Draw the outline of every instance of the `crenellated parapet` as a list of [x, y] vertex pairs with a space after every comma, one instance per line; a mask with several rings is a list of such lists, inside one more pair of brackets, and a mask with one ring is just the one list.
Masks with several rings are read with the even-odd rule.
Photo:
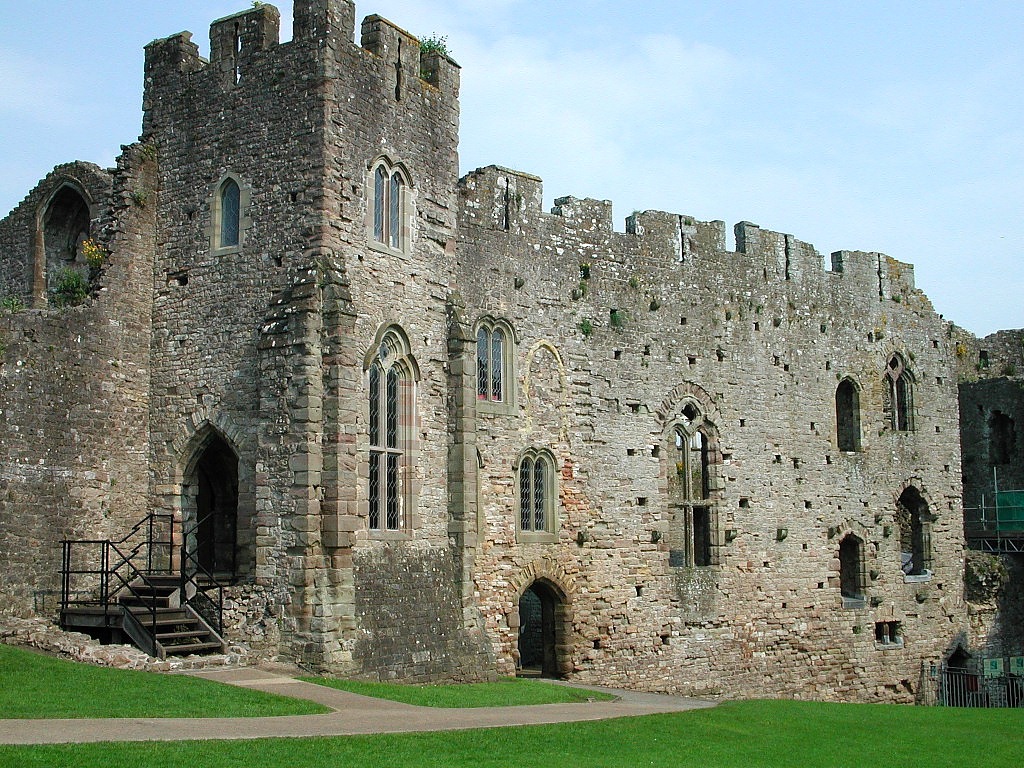
[[[345, 57], [360, 51], [374, 56], [384, 67], [386, 86], [399, 100], [427, 84], [457, 98], [459, 83], [459, 66], [449, 57], [435, 50], [421, 54], [419, 39], [380, 16], [370, 15], [361, 23], [359, 47], [354, 43], [355, 7], [349, 0], [296, 0], [294, 7], [293, 39], [285, 44], [280, 41], [281, 13], [273, 6], [265, 3], [214, 21], [210, 28], [210, 58], [203, 58], [189, 31], [154, 41], [146, 46], [144, 110], [147, 114], [161, 105], [161, 101], [193, 88], [228, 90], [256, 93], [284, 79], [343, 76], [353, 63]], [[148, 132], [150, 120], [145, 122], [143, 132]]]

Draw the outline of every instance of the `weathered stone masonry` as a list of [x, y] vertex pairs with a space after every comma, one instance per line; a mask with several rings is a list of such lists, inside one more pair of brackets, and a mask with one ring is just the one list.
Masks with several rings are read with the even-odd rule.
[[[839, 252], [827, 272], [812, 245], [743, 222], [735, 228], [737, 251], [727, 250], [724, 224], [653, 211], [635, 214], [616, 233], [608, 202], [563, 197], [545, 214], [539, 178], [491, 165], [457, 179], [459, 67], [383, 18], [366, 17], [355, 45], [355, 8], [344, 0], [296, 0], [293, 41], [280, 44], [278, 11], [266, 4], [212, 23], [209, 62], [185, 32], [147, 45], [143, 133], [111, 174], [81, 163], [58, 167], [0, 226], [0, 287], [32, 308], [2, 315], [3, 494], [0, 498], [0, 556], [9, 564], [0, 609], [52, 614], [58, 541], [68, 535], [116, 535], [151, 509], [172, 514], [187, 528], [212, 510], [213, 525], [184, 544], [232, 579], [229, 640], [319, 669], [386, 679], [481, 679], [531, 666], [582, 680], [697, 694], [772, 694], [822, 698], [914, 700], [926, 664], [942, 659], [966, 635], [954, 342], [949, 328], [914, 286], [912, 267], [877, 253]], [[88, 207], [87, 230], [109, 253], [89, 301], [72, 309], [47, 308], [46, 249], [36, 245], [40, 217], [79, 222]], [[64, 184], [75, 190], [58, 210], [50, 204]]]

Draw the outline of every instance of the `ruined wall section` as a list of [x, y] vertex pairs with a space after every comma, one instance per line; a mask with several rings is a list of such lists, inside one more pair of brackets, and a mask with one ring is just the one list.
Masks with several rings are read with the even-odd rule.
[[[49, 204], [65, 185], [82, 197], [88, 208], [86, 215], [89, 228], [100, 238], [103, 224], [110, 217], [111, 172], [88, 162], [77, 161], [58, 166], [51, 171], [20, 204], [0, 222], [0, 300], [7, 301], [8, 305], [42, 308], [47, 306], [46, 283], [46, 264], [44, 235]], [[67, 253], [64, 260], [74, 258], [74, 253]], [[64, 248], [71, 244], [61, 243]]]
[[[487, 315], [507, 319], [516, 332], [517, 401], [514, 413], [477, 414], [481, 498], [486, 527], [475, 583], [502, 674], [513, 671], [518, 597], [538, 573], [564, 588], [571, 617], [570, 665], [576, 677], [679, 692], [745, 695], [755, 691], [820, 698], [913, 700], [923, 659], [938, 659], [964, 625], [959, 460], [953, 355], [943, 325], [914, 284], [911, 268], [877, 253], [840, 252], [827, 273], [812, 246], [744, 222], [736, 227], [737, 252], [726, 251], [724, 224], [648, 211], [628, 219], [626, 234], [613, 231], [609, 202], [561, 198], [550, 215], [540, 211], [540, 179], [491, 166], [467, 175], [460, 184], [459, 282], [469, 320]], [[711, 483], [717, 518], [714, 566], [693, 568], [670, 563], [676, 516], [666, 503], [670, 427], [687, 401], [698, 403], [717, 434]], [[531, 446], [552, 450], [560, 474], [557, 543], [521, 543], [516, 539], [516, 458]], [[910, 485], [919, 490], [930, 508], [932, 575], [907, 580], [902, 573], [895, 502]], [[894, 432], [882, 403], [886, 365], [894, 351], [904, 355], [913, 374], [914, 430]], [[836, 386], [848, 376], [859, 388], [861, 451], [840, 452], [836, 440]], [[839, 541], [850, 533], [862, 539], [864, 599], [845, 607], [840, 594]], [[875, 622], [899, 622], [901, 642], [891, 648], [875, 642]]]
[[107, 254], [91, 283], [92, 293], [81, 306], [0, 311], [0, 528], [0, 558], [4, 563], [0, 611], [24, 614], [33, 611], [53, 617], [59, 606], [62, 538], [118, 537], [147, 513], [150, 303], [154, 244], [154, 198], [141, 205], [137, 190], [153, 190], [156, 171], [152, 155], [141, 145], [126, 147], [113, 172], [80, 162], [57, 167], [1, 225], [0, 251], [6, 284], [29, 305], [31, 288], [23, 276], [32, 270], [36, 224], [53, 195], [69, 183], [88, 198], [95, 215], [89, 224], [89, 234]]

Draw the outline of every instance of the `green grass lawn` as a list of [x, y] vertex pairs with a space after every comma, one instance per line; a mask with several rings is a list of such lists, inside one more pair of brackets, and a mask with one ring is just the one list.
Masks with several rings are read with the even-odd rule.
[[211, 768], [234, 766], [333, 768], [340, 766], [404, 767], [469, 766], [476, 768], [594, 767], [625, 768], [640, 766], [763, 768], [773, 766], [798, 766], [802, 768], [862, 768], [866, 766], [983, 768], [1020, 767], [1024, 758], [1024, 710], [971, 710], [882, 705], [851, 705], [777, 701], [728, 702], [714, 709], [596, 722], [452, 732], [312, 739], [163, 743], [134, 743], [0, 748], [0, 766], [74, 766], [78, 768], [114, 768], [124, 766]]
[[249, 690], [191, 677], [105, 668], [72, 662], [0, 644], [0, 718], [178, 717], [246, 717], [321, 713], [331, 711], [315, 703]]
[[585, 702], [589, 700], [604, 701], [613, 700], [614, 696], [598, 692], [556, 685], [545, 681], [517, 678], [505, 678], [493, 683], [464, 684], [460, 685], [408, 685], [370, 682], [319, 677], [302, 677], [306, 681], [367, 696], [386, 699], [419, 706], [450, 708], [497, 707], [540, 704]]

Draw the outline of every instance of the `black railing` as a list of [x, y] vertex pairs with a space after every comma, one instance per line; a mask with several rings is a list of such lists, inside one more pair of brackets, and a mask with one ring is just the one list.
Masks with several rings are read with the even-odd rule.
[[120, 592], [138, 574], [173, 573], [173, 515], [150, 514], [131, 528], [120, 540], [96, 539], [62, 540], [62, 572], [61, 609], [65, 610], [71, 606], [107, 607], [118, 598]]
[[141, 648], [148, 653], [156, 654], [155, 644], [132, 630], [148, 629], [154, 639], [157, 628], [157, 588], [150, 577], [178, 575], [181, 607], [190, 606], [221, 636], [223, 629], [224, 585], [203, 565], [194, 548], [189, 549], [203, 520], [198, 522], [183, 535], [184, 545], [175, 546], [173, 515], [151, 514], [138, 523], [120, 540], [86, 539], [62, 541], [61, 613], [73, 608], [96, 608], [107, 612], [116, 607], [125, 616], [123, 628]]
[[196, 549], [189, 550], [188, 542], [195, 539], [196, 533], [206, 520], [199, 520], [184, 536], [185, 545], [181, 549], [180, 585], [183, 605], [190, 605], [219, 635], [223, 635], [224, 586], [202, 562]]

